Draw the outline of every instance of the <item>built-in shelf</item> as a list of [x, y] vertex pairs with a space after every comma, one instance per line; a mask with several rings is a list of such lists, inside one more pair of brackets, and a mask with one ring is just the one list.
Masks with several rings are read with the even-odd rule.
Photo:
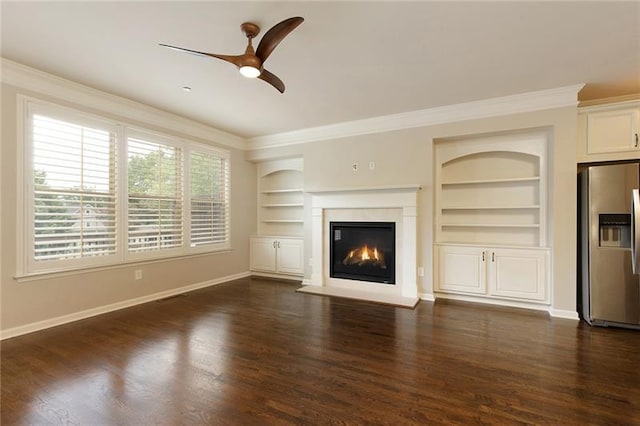
[[524, 210], [539, 209], [540, 205], [513, 206], [509, 205], [493, 206], [477, 206], [470, 205], [466, 206], [443, 206], [442, 208], [443, 212], [445, 210]]
[[492, 136], [470, 140], [441, 141], [436, 148], [436, 213], [435, 218], [437, 243], [502, 244], [531, 247], [544, 247], [546, 243], [546, 135], [542, 133], [521, 134]]
[[545, 129], [463, 139], [441, 140], [435, 146], [435, 204], [434, 291], [438, 296], [470, 298], [474, 300], [508, 305], [537, 307], [549, 302], [548, 260], [550, 251], [546, 246], [547, 237], [546, 152], [549, 135]]
[[505, 178], [497, 179], [465, 180], [446, 182], [441, 183], [442, 186], [463, 185], [472, 185], [495, 184], [513, 183], [524, 182], [535, 182], [540, 180], [540, 177], [536, 176], [531, 177]]
[[301, 237], [303, 233], [304, 214], [303, 165], [303, 158], [290, 158], [265, 162], [258, 165], [258, 221], [257, 226], [258, 234], [280, 237]]
[[442, 227], [449, 227], [472, 228], [538, 228], [541, 226], [538, 224], [498, 224], [476, 223], [461, 223], [457, 224], [442, 224]]

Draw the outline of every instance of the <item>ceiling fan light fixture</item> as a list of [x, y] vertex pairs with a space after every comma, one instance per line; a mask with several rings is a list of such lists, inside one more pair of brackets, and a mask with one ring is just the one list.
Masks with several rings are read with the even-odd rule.
[[247, 78], [255, 78], [259, 77], [261, 73], [260, 69], [256, 68], [252, 66], [242, 66], [238, 69], [242, 75]]
[[203, 52], [166, 44], [160, 43], [161, 46], [172, 49], [202, 56], [215, 58], [225, 61], [234, 65], [238, 68], [241, 75], [247, 78], [258, 78], [269, 84], [281, 93], [285, 92], [285, 85], [278, 77], [263, 67], [264, 63], [281, 41], [292, 31], [305, 20], [301, 17], [292, 17], [277, 24], [268, 30], [262, 38], [256, 50], [253, 49], [252, 40], [260, 31], [259, 26], [253, 23], [247, 22], [241, 24], [241, 29], [247, 39], [247, 46], [243, 55], [225, 55]]

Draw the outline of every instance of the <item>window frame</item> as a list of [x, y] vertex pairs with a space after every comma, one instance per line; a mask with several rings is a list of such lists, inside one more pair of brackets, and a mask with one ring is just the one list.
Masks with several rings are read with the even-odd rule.
[[[16, 278], [20, 278], [122, 265], [147, 261], [165, 260], [193, 255], [231, 251], [231, 161], [230, 151], [173, 135], [101, 116], [25, 95], [19, 94], [17, 98], [17, 172], [17, 225], [16, 229], [17, 253]], [[116, 237], [116, 250], [114, 254], [67, 259], [36, 261], [34, 257], [34, 215], [34, 172], [33, 115], [40, 115], [82, 126], [92, 127], [112, 132], [115, 138], [115, 192], [116, 200], [115, 215]], [[128, 248], [128, 137], [133, 137], [174, 146], [181, 150], [180, 166], [182, 170], [182, 243], [179, 247], [165, 250], [154, 250], [131, 253]], [[191, 198], [190, 194], [191, 152], [202, 152], [224, 159], [226, 167], [226, 240], [220, 243], [191, 246]]]
[[[231, 233], [231, 160], [229, 151], [219, 149], [202, 144], [192, 143], [184, 150], [185, 167], [190, 171], [184, 181], [185, 188], [189, 188], [189, 190], [185, 190], [185, 206], [188, 208], [185, 219], [185, 234], [190, 251], [197, 253], [230, 249]], [[209, 154], [213, 156], [221, 158], [225, 161], [226, 175], [225, 183], [226, 215], [226, 239], [221, 243], [211, 243], [193, 246], [191, 239], [191, 209], [192, 205], [191, 188], [191, 164], [192, 158], [191, 154], [195, 152]]]
[[[133, 127], [127, 127], [124, 132], [123, 143], [125, 152], [123, 154], [125, 163], [124, 168], [123, 179], [126, 183], [123, 187], [123, 193], [124, 215], [122, 216], [123, 248], [125, 259], [129, 261], [134, 261], [178, 256], [188, 254], [184, 252], [185, 238], [185, 175], [187, 174], [185, 164], [185, 147], [186, 143], [176, 138], [172, 138], [159, 133]], [[182, 172], [179, 175], [179, 180], [182, 209], [181, 239], [181, 243], [180, 247], [152, 250], [143, 250], [136, 252], [130, 251], [128, 239], [129, 235], [129, 195], [128, 186], [129, 172], [128, 165], [129, 143], [130, 138], [142, 140], [150, 143], [154, 143], [172, 147], [176, 149], [180, 158]]]

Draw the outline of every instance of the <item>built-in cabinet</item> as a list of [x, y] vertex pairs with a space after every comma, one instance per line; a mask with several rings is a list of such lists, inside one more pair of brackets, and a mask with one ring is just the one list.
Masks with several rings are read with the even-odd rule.
[[629, 102], [616, 103], [580, 108], [578, 119], [579, 128], [579, 139], [578, 162], [610, 161], [640, 158], [640, 143], [639, 139], [640, 125], [640, 101], [627, 101]]
[[268, 236], [260, 237], [251, 237], [250, 244], [250, 254], [251, 264], [250, 266], [252, 271], [272, 273], [276, 274], [301, 275], [304, 273], [304, 247], [303, 240], [299, 238], [269, 237]]
[[549, 251], [545, 249], [527, 249], [517, 248], [440, 245], [437, 252], [438, 262], [438, 275], [439, 290], [452, 293], [477, 295], [538, 303], [547, 301], [548, 263]]
[[303, 158], [292, 158], [265, 162], [257, 164], [257, 190], [258, 194], [257, 235], [251, 238], [250, 267], [252, 271], [291, 275], [303, 275], [304, 271], [303, 258], [304, 247], [302, 238], [304, 227]]
[[511, 301], [540, 304], [549, 302], [549, 250], [547, 246], [547, 151], [548, 131], [541, 130], [482, 137], [435, 141], [435, 253], [437, 258], [435, 262], [434, 289], [437, 295], [466, 295], [488, 299], [501, 299], [507, 304]]

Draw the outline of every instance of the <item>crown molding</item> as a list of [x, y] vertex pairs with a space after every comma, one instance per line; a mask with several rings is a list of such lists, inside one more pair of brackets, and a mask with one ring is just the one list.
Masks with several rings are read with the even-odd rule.
[[579, 102], [579, 108], [587, 108], [601, 106], [605, 106], [614, 104], [618, 105], [626, 103], [631, 104], [640, 101], [640, 93], [631, 94], [613, 97], [598, 99], [583, 101]]
[[383, 116], [275, 134], [255, 137], [248, 139], [247, 150], [254, 150], [266, 148], [272, 148], [338, 138], [442, 124], [521, 113], [578, 105], [577, 95], [585, 84], [569, 86], [501, 97], [452, 105]]
[[4, 58], [0, 58], [1, 71], [0, 76], [2, 83], [56, 98], [75, 104], [111, 114], [120, 117], [153, 125], [161, 128], [206, 140], [227, 147], [244, 150], [248, 147], [245, 139], [186, 118], [132, 100], [108, 93], [50, 74]]
[[0, 81], [7, 84], [128, 119], [138, 121], [209, 141], [213, 143], [237, 149], [250, 151], [360, 135], [384, 132], [521, 113], [578, 105], [577, 95], [584, 85], [582, 84], [470, 102], [382, 116], [250, 138], [246, 139], [190, 119], [125, 98], [98, 90], [0, 57]]

